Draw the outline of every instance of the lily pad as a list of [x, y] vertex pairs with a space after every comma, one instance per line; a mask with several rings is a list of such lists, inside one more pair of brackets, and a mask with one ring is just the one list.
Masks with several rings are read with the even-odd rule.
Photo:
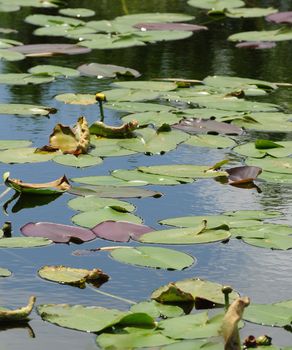
[[105, 108], [132, 113], [153, 112], [167, 112], [174, 109], [172, 108], [174, 107], [160, 104], [141, 102], [115, 102], [111, 103], [106, 103]]
[[87, 105], [96, 104], [96, 100], [94, 95], [86, 94], [80, 94], [68, 93], [64, 93], [66, 94], [62, 94], [55, 96], [55, 99], [61, 102], [68, 104], [74, 104]]
[[65, 9], [60, 9], [59, 12], [62, 15], [73, 17], [77, 17], [78, 18], [83, 17], [90, 17], [95, 15], [95, 11], [85, 8], [63, 8]]
[[15, 163], [30, 163], [45, 162], [53, 159], [55, 155], [56, 154], [48, 154], [36, 153], [36, 148], [16, 148], [12, 149], [8, 149], [0, 152], [0, 162], [12, 164]]
[[38, 270], [38, 275], [42, 278], [50, 281], [55, 282], [62, 284], [66, 284], [79, 287], [80, 288], [85, 288], [85, 283], [91, 283], [98, 286], [105, 282], [109, 279], [109, 276], [105, 274], [99, 269], [95, 269], [91, 270], [61, 266], [44, 266]]
[[76, 77], [80, 75], [79, 71], [78, 70], [66, 67], [51, 65], [40, 65], [30, 68], [28, 71], [33, 74], [46, 74], [50, 76], [57, 77], [61, 76], [68, 77]]
[[143, 186], [148, 184], [148, 182], [142, 179], [140, 181], [139, 179], [135, 181], [131, 180], [124, 180], [110, 175], [108, 176], [88, 176], [76, 178], [72, 178], [73, 181], [76, 182], [84, 184], [94, 185], [101, 186], [115, 186], [120, 187], [129, 186], [127, 187], [134, 186]]
[[129, 68], [121, 66], [105, 64], [94, 63], [90, 63], [88, 64], [84, 64], [80, 66], [77, 68], [80, 73], [87, 76], [94, 76], [98, 78], [98, 79], [107, 78], [114, 78], [118, 76], [129, 76], [134, 77], [136, 78], [140, 76], [140, 73], [136, 70]]
[[145, 90], [160, 91], [158, 92], [164, 91], [168, 91], [175, 90], [178, 86], [174, 83], [170, 82], [150, 81], [129, 81], [125, 82], [118, 82], [113, 84], [113, 86], [129, 89], [138, 89]]
[[61, 54], [70, 55], [84, 54], [92, 51], [88, 48], [87, 48], [72, 44], [33, 44], [29, 45], [22, 45], [11, 48], [10, 50], [22, 53], [27, 57], [48, 57]]
[[238, 33], [232, 35], [228, 37], [228, 40], [231, 41], [272, 41], [276, 42], [279, 41], [292, 40], [292, 30], [286, 29], [276, 29], [278, 30], [257, 31], [250, 31]]
[[0, 268], [0, 277], [8, 277], [12, 275], [12, 272], [5, 268]]
[[217, 10], [223, 10], [227, 8], [234, 8], [241, 7], [245, 6], [244, 1], [238, 0], [188, 0], [188, 4], [191, 6], [200, 8], [204, 9]]
[[266, 20], [272, 22], [279, 24], [277, 23], [282, 23], [291, 24], [292, 22], [292, 11], [287, 11], [285, 12], [280, 12], [266, 16]]
[[4, 49], [0, 49], [0, 60], [13, 61], [19, 61], [25, 59], [25, 56], [21, 53], [12, 51], [8, 49], [2, 48]]
[[102, 163], [103, 162], [102, 158], [88, 154], [82, 154], [77, 157], [75, 155], [71, 154], [62, 154], [64, 155], [59, 155], [55, 157], [54, 157], [53, 161], [59, 164], [61, 164], [67, 166], [72, 166], [77, 168], [81, 168], [98, 165]]
[[103, 92], [106, 96], [107, 100], [109, 103], [113, 103], [114, 101], [119, 102], [125, 102], [130, 101], [128, 102], [145, 101], [154, 100], [158, 98], [160, 94], [158, 91], [153, 91], [138, 89], [134, 89], [121, 88], [117, 89], [107, 90]]
[[250, 142], [236, 147], [233, 150], [238, 153], [245, 156], [256, 158], [262, 158], [268, 155], [272, 157], [277, 158], [287, 157], [292, 154], [292, 141], [282, 141], [276, 142], [265, 140], [258, 139], [254, 142]]
[[262, 17], [270, 15], [275, 13], [279, 11], [278, 10], [274, 8], [271, 7], [267, 8], [255, 8], [257, 7], [247, 8], [242, 7], [240, 8], [230, 8], [225, 11], [225, 15], [228, 17], [235, 18], [247, 18]]
[[259, 167], [253, 166], [239, 166], [241, 167], [236, 167], [228, 169], [225, 170], [229, 174], [228, 179], [228, 183], [232, 185], [238, 185], [242, 184], [249, 183], [255, 180], [262, 171], [263, 170]]
[[251, 165], [259, 166], [265, 171], [276, 173], [291, 174], [292, 174], [292, 158], [288, 157], [279, 158], [265, 157], [266, 158], [257, 159], [253, 159], [249, 158], [246, 160], [246, 164]]
[[[56, 113], [56, 109], [49, 107], [35, 105], [21, 104], [0, 104], [0, 114], [4, 114], [25, 115], [46, 116], [50, 114], [51, 113]], [[17, 146], [20, 147], [22, 146]]]
[[47, 238], [56, 243], [70, 243], [68, 242], [80, 243], [92, 240], [96, 238], [96, 235], [92, 231], [87, 229], [74, 226], [66, 225], [48, 222], [40, 222], [34, 223], [30, 222], [21, 227], [20, 230], [23, 235], [31, 237], [43, 237]]
[[139, 224], [143, 221], [138, 217], [133, 214], [120, 212], [109, 207], [107, 207], [94, 211], [88, 211], [77, 214], [71, 218], [74, 223], [80, 226], [91, 228], [95, 227], [98, 224], [104, 221], [110, 220], [117, 221], [128, 221]]
[[[217, 306], [222, 306], [225, 304], [224, 297], [222, 290], [223, 285], [213, 282], [196, 278], [187, 279], [170, 283], [157, 289], [152, 293], [151, 298], [157, 301], [162, 303], [181, 302], [194, 302], [202, 306], [205, 304], [208, 308], [210, 305]], [[229, 294], [230, 300], [234, 300], [240, 296], [234, 291]]]
[[186, 142], [185, 140], [185, 144], [196, 147], [200, 147], [217, 148], [221, 149], [222, 148], [227, 148], [232, 147], [237, 144], [236, 143], [233, 139], [227, 137], [223, 137], [218, 135], [192, 135]]
[[8, 238], [1, 238], [0, 241], [0, 248], [30, 248], [44, 246], [51, 245], [52, 241], [46, 238], [42, 237], [12, 237]]
[[159, 303], [154, 300], [150, 300], [152, 301], [143, 301], [136, 304], [132, 306], [130, 310], [133, 312], [144, 312], [150, 315], [151, 317], [156, 318], [161, 316], [167, 318], [177, 317], [183, 315], [184, 313], [183, 309], [178, 306]]
[[139, 241], [145, 243], [175, 244], [194, 244], [209, 243], [219, 241], [225, 241], [230, 238], [231, 235], [227, 227], [220, 229], [205, 229], [206, 223], [202, 223], [196, 227], [183, 228], [171, 229], [156, 231], [144, 234], [140, 238], [139, 236]]
[[152, 228], [145, 225], [130, 222], [120, 221], [105, 221], [92, 228], [92, 232], [93, 231], [97, 237], [108, 240], [119, 242], [127, 242], [131, 239], [137, 240], [142, 234], [153, 231]]
[[55, 78], [50, 76], [44, 75], [37, 75], [26, 73], [3, 73], [5, 74], [0, 74], [0, 84], [14, 85], [18, 85], [39, 84], [48, 83], [54, 81]]
[[168, 112], [160, 112], [159, 111], [155, 112], [133, 113], [126, 116], [122, 117], [123, 122], [129, 122], [133, 120], [136, 120], [140, 126], [153, 125], [158, 128], [164, 124], [170, 124], [168, 125], [174, 124], [180, 121], [182, 117], [181, 115], [178, 115], [174, 113]]
[[33, 309], [36, 300], [36, 296], [31, 296], [29, 299], [27, 306], [22, 307], [17, 309], [11, 310], [5, 308], [1, 308], [0, 311], [0, 323], [9, 324], [9, 323], [26, 322], [29, 320], [29, 316]]
[[57, 22], [59, 26], [63, 25], [67, 25], [75, 27], [78, 26], [83, 25], [86, 23], [83, 21], [78, 19], [62, 16], [57, 16], [42, 14], [32, 14], [34, 15], [30, 15], [25, 18], [25, 22], [28, 23], [39, 26], [51, 26], [56, 24]]
[[175, 185], [183, 183], [190, 183], [194, 181], [193, 179], [188, 179], [183, 177], [167, 176], [162, 176], [154, 174], [148, 174], [141, 171], [135, 169], [133, 170], [127, 170], [117, 169], [119, 170], [114, 170], [111, 174], [113, 176], [126, 181], [130, 184], [133, 182], [138, 182], [139, 184], [141, 180], [143, 184], [162, 185]]
[[110, 207], [116, 210], [118, 210], [122, 212], [132, 212], [135, 210], [135, 206], [130, 203], [116, 199], [108, 198], [101, 198], [98, 196], [90, 195], [92, 196], [79, 197], [72, 199], [67, 202], [68, 206], [74, 210], [83, 211], [92, 211], [100, 209], [106, 207]]
[[25, 140], [0, 140], [0, 150], [11, 149], [21, 147], [29, 147], [32, 143], [31, 141]]

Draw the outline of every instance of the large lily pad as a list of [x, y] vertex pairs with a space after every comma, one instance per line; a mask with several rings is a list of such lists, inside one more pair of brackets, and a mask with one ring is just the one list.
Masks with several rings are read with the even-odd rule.
[[121, 66], [104, 64], [96, 63], [91, 63], [87, 64], [84, 64], [78, 67], [78, 70], [81, 74], [89, 76], [94, 76], [98, 78], [98, 79], [105, 78], [114, 78], [118, 76], [131, 76], [136, 78], [140, 76], [139, 72], [133, 69]]
[[136, 119], [140, 126], [150, 125], [154, 125], [158, 128], [164, 124], [169, 124], [169, 125], [177, 123], [182, 117], [181, 115], [169, 112], [162, 112], [158, 111], [156, 112], [134, 113], [128, 115], [123, 117], [122, 120], [125, 122], [129, 122]]
[[250, 31], [238, 33], [232, 35], [228, 37], [229, 42], [230, 41], [272, 41], [276, 42], [279, 41], [292, 40], [292, 30], [286, 29], [276, 29], [278, 30], [258, 31]]
[[119, 242], [128, 242], [131, 238], [136, 240], [145, 233], [153, 231], [153, 229], [148, 226], [140, 224], [130, 222], [120, 221], [105, 221], [92, 228], [92, 230], [96, 235], [97, 237], [102, 238], [108, 240]]
[[270, 15], [275, 13], [279, 11], [278, 10], [274, 8], [271, 7], [267, 8], [255, 8], [257, 7], [247, 8], [242, 7], [240, 8], [229, 8], [225, 13], [226, 17], [237, 18], [247, 18], [262, 17]]
[[[160, 93], [159, 91], [152, 91], [139, 89], [135, 89], [121, 88], [119, 89], [115, 88], [115, 89], [103, 91], [103, 92], [106, 96], [107, 100], [111, 103], [115, 101], [119, 102], [123, 102], [130, 101], [128, 102], [144, 101], [148, 101], [157, 99], [159, 97]], [[133, 117], [132, 120], [134, 119]]]
[[66, 67], [51, 65], [39, 65], [33, 67], [29, 69], [29, 72], [33, 74], [46, 74], [50, 76], [57, 77], [61, 76], [68, 77], [76, 77], [80, 75], [79, 71], [75, 69]]
[[249, 158], [246, 160], [246, 164], [251, 165], [259, 166], [265, 171], [276, 173], [291, 174], [292, 174], [292, 158], [288, 157], [280, 158], [264, 157], [266, 158], [258, 159], [253, 159]]
[[100, 209], [106, 207], [110, 207], [116, 210], [118, 210], [122, 212], [132, 212], [135, 210], [135, 206], [130, 203], [116, 199], [108, 198], [101, 198], [98, 196], [90, 195], [92, 196], [79, 197], [72, 199], [67, 202], [68, 206], [74, 210], [83, 211], [92, 211]]
[[157, 247], [130, 247], [126, 249], [123, 247], [112, 250], [110, 254], [112, 258], [121, 262], [136, 265], [157, 268], [172, 270], [182, 270], [194, 264], [195, 260], [189, 255], [175, 250]]
[[8, 149], [0, 152], [0, 162], [12, 164], [15, 163], [30, 163], [45, 162], [53, 159], [55, 155], [56, 154], [46, 154], [38, 153], [36, 152], [36, 148], [27, 148], [23, 147], [25, 148], [18, 148]]
[[34, 223], [30, 222], [21, 227], [20, 230], [23, 235], [31, 237], [45, 237], [57, 243], [67, 243], [72, 242], [79, 243], [88, 241], [92, 240], [96, 238], [96, 236], [91, 230], [79, 227], [48, 222], [40, 222]]
[[35, 15], [30, 15], [25, 18], [25, 21], [28, 23], [39, 26], [48, 26], [55, 25], [57, 22], [60, 26], [63, 25], [67, 25], [75, 27], [78, 26], [85, 24], [85, 22], [79, 19], [72, 18], [63, 16], [57, 16], [41, 14], [33, 14]]
[[91, 270], [61, 266], [44, 266], [38, 270], [38, 275], [42, 278], [54, 282], [76, 286], [80, 288], [85, 288], [85, 283], [91, 283], [98, 286], [105, 282], [109, 279], [109, 276], [105, 274], [99, 269], [95, 269]]
[[112, 103], [106, 103], [105, 108], [117, 110], [126, 112], [131, 113], [139, 113], [152, 111], [153, 112], [167, 112], [174, 109], [173, 108], [172, 106], [168, 106], [156, 103], [136, 102], [114, 102]]
[[120, 212], [109, 207], [107, 207], [94, 211], [90, 211], [79, 213], [72, 217], [72, 222], [80, 226], [91, 228], [95, 227], [98, 224], [104, 221], [110, 220], [117, 221], [129, 221], [134, 223], [138, 223], [138, 224], [142, 222], [141, 218], [138, 217], [133, 214]]
[[0, 58], [1, 60], [12, 61], [19, 61], [25, 59], [25, 57], [22, 53], [16, 52], [10, 50], [5, 48], [1, 48], [0, 51]]
[[245, 156], [256, 158], [262, 158], [268, 155], [276, 158], [287, 157], [292, 154], [292, 141], [283, 141], [275, 142], [267, 140], [261, 140], [259, 139], [254, 142], [250, 142], [236, 147], [233, 150], [238, 153]]
[[130, 310], [133, 312], [144, 312], [150, 315], [151, 317], [156, 318], [161, 316], [167, 318], [177, 317], [183, 315], [184, 313], [183, 309], [181, 307], [174, 305], [169, 305], [160, 303], [155, 301], [156, 300], [152, 300], [150, 301], [143, 301], [133, 305]]
[[113, 84], [113, 85], [121, 88], [132, 89], [150, 90], [155, 91], [160, 91], [158, 92], [164, 91], [168, 91], [175, 90], [178, 86], [174, 83], [169, 82], [151, 81], [130, 81], [128, 82], [118, 82]]
[[244, 2], [240, 0], [188, 0], [188, 4], [191, 6], [200, 8], [204, 9], [217, 10], [222, 10], [230, 8], [235, 8], [244, 6]]
[[[170, 283], [157, 289], [152, 293], [151, 298], [157, 301], [162, 303], [181, 302], [194, 302], [202, 306], [205, 304], [208, 308], [211, 305], [216, 306], [221, 305], [222, 307], [225, 303], [224, 298], [222, 291], [223, 286], [217, 283], [209, 281], [196, 278], [187, 279]], [[231, 300], [235, 300], [240, 295], [234, 291], [228, 295]]]
[[81, 18], [86, 17], [90, 17], [95, 15], [95, 11], [85, 8], [63, 8], [65, 9], [60, 9], [59, 12], [62, 15], [73, 17]]
[[39, 84], [48, 83], [54, 81], [55, 78], [51, 76], [26, 73], [2, 73], [4, 74], [0, 74], [0, 84], [15, 85]]
[[111, 139], [103, 137], [94, 137], [94, 135], [91, 135], [90, 144], [95, 148], [91, 149], [90, 148], [89, 154], [96, 156], [105, 157], [111, 157], [124, 156], [137, 153], [137, 152], [123, 148], [117, 143], [123, 139], [117, 138]]
[[227, 148], [232, 147], [236, 144], [234, 140], [230, 138], [217, 135], [193, 135], [184, 143], [191, 146], [198, 147], [219, 148]]
[[0, 150], [11, 149], [21, 147], [29, 147], [32, 143], [31, 141], [25, 140], [0, 140]]
[[55, 96], [55, 99], [61, 102], [68, 104], [73, 104], [88, 105], [95, 104], [96, 102], [95, 96], [90, 94], [81, 94], [67, 93], [63, 93], [65, 94], [60, 94]]
[[120, 178], [109, 175], [103, 175], [105, 176], [100, 175], [102, 176], [87, 176], [76, 178], [72, 178], [73, 181], [76, 182], [84, 184], [94, 185], [101, 186], [113, 186], [120, 187], [129, 186], [127, 187], [134, 186], [143, 186], [148, 184], [148, 182], [142, 179], [141, 180], [137, 179], [136, 181], [132, 179], [126, 180], [120, 179]]
[[102, 158], [101, 158], [97, 156], [93, 156], [89, 154], [82, 154], [77, 157], [75, 155], [71, 154], [62, 154], [64, 155], [59, 155], [55, 157], [54, 157], [53, 161], [59, 164], [65, 165], [66, 166], [70, 166], [78, 168], [82, 168], [101, 164], [103, 162]]
[[42, 237], [12, 237], [8, 238], [1, 238], [0, 241], [0, 248], [30, 248], [44, 246], [51, 245], [52, 241], [46, 238]]

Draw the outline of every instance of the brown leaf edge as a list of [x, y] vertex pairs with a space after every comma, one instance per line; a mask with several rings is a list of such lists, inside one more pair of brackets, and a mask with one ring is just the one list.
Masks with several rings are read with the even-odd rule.
[[0, 322], [6, 322], [4, 323], [11, 322], [20, 322], [27, 321], [30, 314], [34, 306], [36, 300], [36, 296], [31, 296], [27, 305], [21, 308], [15, 309], [16, 310], [11, 310], [3, 309], [5, 310], [0, 310]]

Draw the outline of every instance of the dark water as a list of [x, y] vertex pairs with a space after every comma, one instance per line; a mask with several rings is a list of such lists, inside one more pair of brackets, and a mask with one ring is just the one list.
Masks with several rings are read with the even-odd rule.
[[[243, 295], [247, 295], [255, 302], [274, 302], [291, 298], [292, 282], [291, 251], [283, 252], [255, 248], [234, 239], [227, 244], [217, 243], [213, 244], [175, 247], [196, 257], [198, 261], [196, 265], [182, 272], [155, 270], [124, 265], [110, 259], [106, 253], [83, 257], [72, 256], [72, 252], [80, 247], [73, 245], [55, 245], [45, 248], [13, 250], [3, 249], [0, 254], [0, 266], [13, 270], [13, 277], [1, 279], [0, 304], [11, 307], [17, 307], [26, 303], [29, 295], [37, 295], [37, 304], [48, 303], [62, 303], [94, 305], [124, 309], [129, 308], [126, 303], [97, 293], [92, 288], [80, 289], [47, 282], [37, 277], [37, 270], [44, 265], [64, 265], [88, 268], [99, 267], [111, 276], [110, 281], [102, 286], [102, 291], [135, 301], [146, 300], [154, 289], [168, 282], [189, 277], [199, 277], [226, 284], [230, 284]], [[207, 25], [210, 31], [195, 33], [190, 39], [118, 50], [94, 50], [86, 55], [45, 58], [31, 58], [15, 63], [0, 62], [1, 73], [24, 72], [36, 64], [47, 64], [62, 65], [75, 68], [83, 63], [97, 62], [126, 66], [139, 70], [143, 79], [178, 77], [190, 79], [202, 79], [209, 75], [224, 75], [254, 78], [278, 82], [292, 82], [292, 42], [279, 43], [274, 50], [240, 50], [225, 39], [232, 33], [270, 27], [263, 19], [249, 20], [211, 20], [201, 10], [190, 7], [182, 0], [143, 1], [139, 0], [109, 0], [89, 1], [69, 1], [69, 7], [86, 7], [96, 10], [96, 19], [111, 19], [119, 15], [144, 12], [181, 12], [197, 16], [194, 23]], [[274, 209], [282, 211], [285, 215], [279, 222], [292, 224], [292, 187], [273, 184], [261, 184], [262, 193], [222, 185], [212, 180], [199, 180], [191, 184], [165, 187], [151, 186], [165, 195], [158, 199], [151, 198], [129, 200], [137, 206], [136, 214], [142, 217], [147, 225], [158, 227], [157, 221], [172, 216], [215, 214], [228, 210], [257, 209]], [[102, 81], [86, 77], [80, 77], [37, 86], [0, 86], [1, 102], [38, 104], [47, 105], [58, 108], [58, 113], [48, 118], [41, 117], [1, 116], [0, 139], [30, 139], [36, 147], [47, 143], [48, 136], [56, 123], [74, 124], [79, 115], [85, 115], [90, 123], [97, 119], [98, 113], [96, 106], [63, 105], [52, 98], [56, 95], [63, 92], [91, 93], [106, 89], [111, 81]], [[69, 178], [92, 175], [105, 175], [116, 168], [130, 169], [140, 165], [166, 164], [174, 163], [212, 164], [226, 157], [225, 150], [196, 149], [185, 145], [162, 156], [133, 155], [126, 157], [106, 158], [102, 165], [83, 169], [65, 167], [52, 162], [36, 164], [12, 165], [0, 164], [0, 172], [10, 171], [12, 177], [22, 179], [28, 182], [44, 182], [53, 180], [65, 173]], [[45, 323], [34, 312], [30, 324], [36, 336], [32, 338], [27, 328], [16, 328], [0, 331], [0, 349], [19, 350], [80, 349], [89, 350], [96, 349], [94, 335], [64, 329]], [[19, 235], [19, 228], [29, 221], [48, 221], [71, 224], [70, 218], [76, 213], [67, 206], [70, 195], [65, 194], [47, 206], [25, 209], [17, 213], [1, 214], [1, 223], [8, 220], [12, 221], [14, 234]], [[26, 15], [36, 13], [56, 13], [56, 11], [25, 8], [17, 13], [0, 13], [1, 27], [12, 27], [18, 29], [20, 33], [8, 36], [26, 44], [45, 42], [66, 42], [61, 38], [36, 37], [31, 33], [36, 27], [22, 22]], [[272, 336], [276, 345], [292, 345], [292, 334], [281, 329], [247, 325], [242, 332], [243, 337], [252, 333], [256, 335], [267, 333]], [[292, 108], [291, 88], [278, 91], [261, 100], [280, 104], [285, 108]], [[283, 10], [292, 10], [292, 1], [247, 1], [250, 6], [273, 6]], [[106, 110], [106, 119], [109, 124], [119, 124], [119, 113]], [[96, 240], [82, 245], [82, 249], [109, 245], [105, 241]]]

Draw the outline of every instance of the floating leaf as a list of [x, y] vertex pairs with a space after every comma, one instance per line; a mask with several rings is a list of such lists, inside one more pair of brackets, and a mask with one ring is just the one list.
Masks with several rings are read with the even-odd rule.
[[5, 268], [0, 268], [0, 277], [8, 277], [12, 275], [12, 272]]
[[200, 133], [220, 134], [233, 135], [239, 135], [243, 133], [242, 129], [236, 126], [227, 123], [219, 122], [213, 120], [199, 119], [194, 118], [190, 119], [183, 119], [178, 123], [172, 125], [173, 128], [181, 130], [191, 134]]
[[30, 146], [32, 142], [31, 141], [23, 140], [0, 140], [0, 150], [11, 149], [21, 147], [28, 147]]
[[259, 166], [265, 171], [267, 171], [275, 173], [292, 174], [292, 158], [288, 157], [280, 158], [264, 157], [266, 158], [256, 159], [252, 159], [250, 158], [246, 160], [247, 165], [252, 165]]
[[272, 22], [279, 24], [277, 23], [282, 23], [291, 24], [292, 22], [292, 11], [287, 11], [285, 12], [280, 12], [266, 16], [266, 20]]
[[152, 125], [153, 125], [158, 128], [164, 124], [170, 124], [168, 125], [174, 124], [180, 121], [181, 119], [181, 115], [178, 115], [174, 113], [168, 112], [161, 112], [157, 111], [159, 112], [148, 112], [142, 113], [136, 114], [138, 113], [133, 113], [123, 117], [122, 120], [125, 122], [129, 122], [133, 120], [135, 120], [138, 122], [139, 126]]
[[231, 235], [227, 227], [220, 229], [205, 229], [207, 222], [203, 221], [201, 224], [196, 227], [183, 228], [155, 231], [148, 233], [142, 235], [139, 239], [140, 242], [147, 243], [173, 244], [192, 244], [209, 243], [219, 241], [224, 241], [228, 239]]
[[96, 156], [105, 157], [112, 157], [129, 155], [137, 153], [134, 151], [128, 150], [118, 145], [118, 142], [123, 140], [119, 138], [113, 139], [98, 137], [99, 136], [95, 137], [92, 134], [90, 141], [91, 146], [95, 147], [91, 149], [90, 148], [89, 154]]
[[[206, 307], [208, 308], [221, 305], [222, 307], [225, 303], [224, 300], [224, 296], [222, 292], [222, 285], [211, 281], [203, 280], [196, 278], [187, 279], [170, 283], [157, 289], [152, 293], [151, 298], [157, 301], [162, 303], [181, 302], [194, 302], [202, 307]], [[234, 300], [239, 297], [238, 293], [232, 291], [229, 295], [230, 300]]]
[[91, 76], [95, 76], [99, 79], [104, 78], [114, 78], [121, 75], [124, 76], [129, 76], [134, 77], [136, 78], [140, 76], [139, 72], [133, 69], [121, 66], [112, 65], [95, 63], [91, 63], [87, 64], [83, 64], [77, 68], [80, 73], [84, 75]]
[[80, 94], [68, 93], [64, 93], [66, 94], [62, 94], [55, 96], [55, 99], [61, 102], [68, 104], [76, 104], [85, 105], [96, 104], [96, 100], [94, 95], [86, 94]]
[[292, 30], [285, 30], [277, 29], [279, 30], [258, 31], [250, 31], [238, 33], [232, 35], [228, 37], [228, 40], [231, 41], [273, 41], [275, 42], [279, 41], [292, 40]]
[[[0, 104], [0, 114], [5, 114], [26, 115], [39, 115], [46, 116], [51, 113], [56, 113], [56, 109], [49, 107], [35, 105], [21, 104]], [[22, 146], [17, 146], [20, 147]]]
[[177, 317], [183, 315], [184, 313], [183, 309], [177, 306], [173, 305], [162, 304], [155, 301], [156, 300], [152, 300], [150, 301], [143, 301], [133, 305], [130, 310], [133, 312], [141, 312], [149, 314], [151, 317], [156, 318], [161, 316], [164, 317], [168, 318]]
[[135, 169], [133, 170], [127, 170], [117, 169], [119, 170], [114, 170], [111, 174], [113, 176], [123, 180], [127, 181], [128, 184], [135, 182], [139, 183], [142, 182], [142, 184], [163, 185], [175, 185], [183, 183], [188, 183], [193, 182], [193, 179], [189, 179], [181, 177], [163, 176], [158, 175], [154, 174], [148, 174], [141, 171]]
[[159, 98], [160, 94], [158, 91], [153, 91], [138, 89], [137, 89], [116, 88], [111, 90], [107, 90], [103, 92], [106, 96], [108, 102], [112, 103], [115, 101], [119, 102], [123, 102], [130, 101], [128, 102], [145, 101], [154, 100]]
[[133, 27], [142, 30], [140, 31], [157, 30], [163, 30], [170, 31], [174, 30], [183, 31], [192, 31], [192, 32], [204, 30], [208, 30], [207, 26], [202, 26], [193, 24], [179, 23], [162, 23], [164, 22], [156, 23], [149, 23], [145, 22], [147, 23], [138, 23], [133, 26]]
[[225, 171], [229, 174], [228, 179], [228, 183], [232, 185], [238, 185], [253, 182], [263, 170], [259, 167], [251, 166], [239, 166], [241, 167], [236, 167], [228, 169]]
[[56, 243], [70, 243], [68, 242], [80, 243], [92, 240], [96, 238], [96, 235], [92, 231], [87, 229], [74, 226], [60, 224], [47, 222], [40, 222], [34, 223], [30, 222], [21, 227], [20, 230], [23, 235], [31, 237], [45, 237]]
[[0, 74], [0, 84], [15, 85], [39, 84], [48, 83], [54, 81], [55, 78], [50, 76], [44, 75], [37, 75], [26, 73], [7, 73], [3, 74]]
[[0, 241], [0, 248], [30, 248], [44, 246], [51, 245], [52, 241], [46, 238], [40, 237], [12, 237], [8, 238], [1, 238]]
[[103, 162], [102, 158], [95, 156], [94, 156], [87, 154], [81, 154], [76, 157], [75, 155], [71, 154], [65, 154], [54, 157], [53, 161], [59, 164], [80, 168], [97, 165], [102, 163]]
[[95, 11], [85, 8], [63, 8], [65, 9], [60, 9], [59, 12], [62, 15], [73, 17], [78, 17], [76, 18], [85, 17], [90, 17], [95, 15]]
[[109, 175], [111, 176], [91, 176], [76, 178], [72, 178], [73, 181], [85, 184], [101, 186], [103, 185], [106, 186], [115, 186], [120, 187], [129, 186], [141, 186], [146, 185], [149, 183], [143, 180], [131, 181], [132, 180], [128, 181]]
[[53, 159], [55, 155], [56, 154], [47, 154], [37, 153], [35, 148], [15, 148], [6, 150], [0, 152], [0, 162], [13, 164], [14, 163], [30, 163], [45, 162]]
[[53, 181], [46, 183], [26, 183], [21, 181], [23, 180], [13, 179], [9, 178], [9, 173], [3, 173], [3, 177], [5, 185], [14, 189], [15, 191], [23, 193], [27, 193], [34, 194], [32, 193], [48, 195], [59, 193], [62, 193], [69, 190], [71, 186], [68, 180], [65, 175]]
[[235, 47], [239, 48], [256, 49], [270, 49], [276, 47], [276, 43], [274, 42], [270, 42], [252, 41], [244, 41], [246, 42], [241, 42], [236, 44]]
[[245, 156], [256, 158], [262, 158], [268, 155], [272, 157], [279, 158], [286, 157], [292, 154], [292, 141], [283, 141], [275, 142], [268, 140], [259, 139], [254, 142], [250, 142], [236, 147], [233, 150], [236, 152]]
[[151, 90], [154, 91], [168, 91], [175, 90], [178, 86], [174, 83], [168, 82], [148, 81], [129, 81], [125, 82], [118, 82], [113, 84], [114, 86], [122, 88], [131, 89]]
[[99, 121], [94, 122], [90, 127], [89, 130], [91, 134], [107, 138], [130, 138], [135, 137], [135, 134], [132, 132], [138, 128], [138, 124], [135, 120], [131, 120], [133, 121], [124, 124], [120, 126], [111, 126]]
[[29, 299], [27, 306], [18, 309], [10, 310], [5, 308], [1, 308], [0, 311], [0, 323], [19, 322], [26, 322], [29, 320], [29, 316], [32, 311], [33, 308], [36, 300], [36, 296], [31, 296]]
[[138, 223], [138, 224], [142, 222], [141, 218], [138, 217], [133, 214], [120, 212], [109, 207], [107, 207], [94, 211], [88, 211], [77, 214], [71, 218], [74, 223], [80, 226], [91, 228], [95, 227], [98, 224], [104, 221], [112, 220], [115, 221], [129, 221], [134, 223]]
[[134, 113], [149, 112], [149, 111], [156, 112], [167, 112], [173, 109], [173, 107], [160, 104], [151, 103], [135, 102], [114, 102], [112, 103], [107, 103], [105, 107], [109, 109], [112, 109], [126, 112], [130, 113]]
[[200, 147], [217, 148], [223, 148], [232, 147], [237, 144], [231, 138], [219, 136], [217, 135], [192, 135], [185, 143], [185, 144], [196, 147]]
[[243, 1], [239, 0], [188, 0], [188, 4], [191, 6], [200, 8], [205, 9], [219, 10], [223, 10], [227, 8], [234, 8], [241, 7], [245, 5]]
[[26, 57], [21, 53], [12, 51], [8, 49], [2, 48], [4, 49], [0, 49], [0, 60], [5, 59], [3, 60], [10, 61], [17, 61], [22, 60]]
[[10, 49], [10, 50], [22, 53], [23, 54], [28, 57], [48, 57], [62, 54], [71, 55], [84, 54], [92, 51], [88, 48], [87, 48], [72, 44], [33, 44], [29, 45], [23, 45], [14, 47]]
[[85, 211], [91, 211], [100, 209], [106, 207], [110, 207], [116, 210], [123, 212], [132, 212], [135, 210], [135, 206], [128, 202], [110, 198], [101, 198], [98, 196], [90, 195], [92, 196], [79, 197], [72, 199], [68, 201], [68, 206], [74, 210]]
[[29, 72], [33, 74], [46, 74], [50, 76], [57, 77], [61, 76], [68, 77], [76, 77], [80, 75], [80, 73], [76, 70], [71, 68], [59, 66], [51, 65], [39, 65], [33, 67], [29, 69]]
[[35, 15], [30, 15], [25, 18], [25, 22], [28, 23], [39, 26], [48, 26], [55, 25], [57, 22], [61, 27], [61, 25], [78, 26], [83, 25], [86, 23], [81, 20], [67, 17], [63, 16], [57, 16], [41, 14], [33, 14]]
[[[110, 198], [131, 198], [137, 197], [135, 198], [153, 197], [157, 198], [163, 196], [160, 192], [148, 190], [140, 188], [127, 187], [105, 186], [88, 186], [76, 187], [72, 186], [69, 192], [70, 193], [83, 196], [92, 195], [97, 195], [101, 197]], [[0, 155], [1, 156], [1, 152]]]
[[145, 225], [130, 222], [120, 221], [105, 221], [92, 228], [92, 231], [95, 233], [97, 237], [102, 238], [108, 240], [119, 242], [127, 242], [131, 239], [137, 240], [142, 234], [153, 231], [153, 229]]
[[267, 8], [255, 8], [257, 7], [247, 8], [242, 7], [240, 8], [231, 8], [227, 9], [224, 13], [227, 17], [236, 18], [250, 18], [267, 16], [275, 13], [279, 11], [271, 7]]
[[135, 265], [172, 270], [182, 270], [194, 264], [195, 260], [191, 256], [181, 252], [170, 249], [163, 248], [157, 247], [130, 247], [127, 249], [123, 249], [123, 247], [112, 250], [110, 254], [112, 258], [121, 262]]
[[85, 283], [91, 283], [95, 285], [95, 286], [99, 286], [108, 280], [109, 276], [105, 274], [99, 269], [95, 269], [91, 270], [61, 266], [44, 266], [38, 270], [38, 275], [42, 278], [54, 282], [76, 286], [80, 288], [85, 288]]

